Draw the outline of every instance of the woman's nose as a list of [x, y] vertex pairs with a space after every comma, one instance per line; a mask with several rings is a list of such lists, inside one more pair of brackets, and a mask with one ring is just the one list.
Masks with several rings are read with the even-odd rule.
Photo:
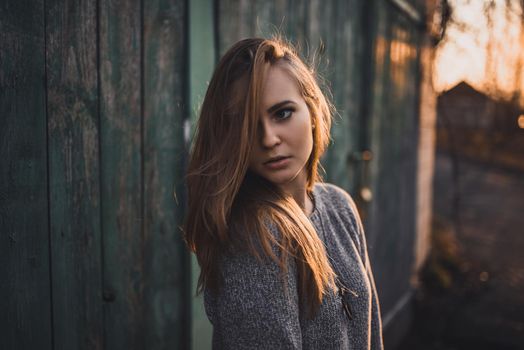
[[281, 141], [280, 137], [278, 133], [277, 128], [269, 123], [262, 123], [261, 128], [261, 134], [262, 134], [261, 138], [262, 146], [266, 148], [271, 148], [279, 144]]

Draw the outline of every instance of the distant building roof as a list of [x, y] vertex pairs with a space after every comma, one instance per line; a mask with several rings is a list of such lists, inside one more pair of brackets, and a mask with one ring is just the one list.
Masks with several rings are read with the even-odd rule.
[[480, 91], [476, 89], [465, 81], [461, 81], [454, 86], [444, 91], [440, 95], [440, 97], [448, 96], [461, 97], [468, 96], [466, 97], [490, 100], [496, 103], [507, 105], [511, 105], [515, 110], [519, 110], [524, 114], [524, 105], [520, 105], [517, 103], [499, 97], [499, 98], [491, 96], [488, 94]]
[[[437, 104], [438, 122], [446, 115], [447, 122], [456, 127], [477, 128], [489, 129], [493, 128], [503, 130], [514, 130], [517, 126], [517, 120], [522, 111], [517, 104], [501, 99], [497, 99], [477, 90], [465, 81], [462, 81], [439, 96]], [[438, 125], [443, 126], [440, 122]]]
[[455, 95], [460, 95], [464, 96], [465, 95], [482, 97], [483, 98], [491, 99], [490, 97], [483, 93], [477, 90], [465, 81], [462, 81], [453, 87], [443, 92], [441, 95], [447, 95], [451, 94]]

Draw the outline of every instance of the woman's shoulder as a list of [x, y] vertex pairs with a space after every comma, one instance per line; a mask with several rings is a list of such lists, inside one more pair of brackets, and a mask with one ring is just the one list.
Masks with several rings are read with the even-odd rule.
[[329, 216], [337, 218], [338, 222], [346, 223], [350, 229], [349, 231], [354, 239], [360, 244], [360, 236], [363, 235], [363, 228], [358, 209], [355, 202], [352, 197], [347, 191], [336, 185], [327, 183], [316, 183], [314, 190], [314, 195], [317, 213], [321, 217]]
[[274, 257], [280, 257], [281, 252], [280, 248], [282, 237], [283, 236], [275, 221], [266, 217], [261, 219], [261, 226], [257, 229], [265, 231], [265, 239], [262, 238], [263, 234], [253, 231], [247, 231], [247, 229], [239, 227], [234, 231], [231, 232], [238, 237], [223, 249], [217, 262], [218, 265], [223, 272], [234, 274], [244, 274], [251, 275], [254, 270], [262, 268], [277, 271]]
[[348, 195], [346, 191], [340, 187], [336, 185], [331, 183], [321, 182], [316, 182], [314, 186], [315, 191], [318, 191], [329, 194], [336, 193], [343, 195], [344, 194]]
[[328, 183], [324, 183], [316, 182], [314, 188], [314, 192], [315, 200], [321, 201], [325, 204], [328, 204], [337, 207], [348, 208], [352, 211], [356, 210], [356, 206], [354, 200], [348, 192], [342, 188], [334, 184]]

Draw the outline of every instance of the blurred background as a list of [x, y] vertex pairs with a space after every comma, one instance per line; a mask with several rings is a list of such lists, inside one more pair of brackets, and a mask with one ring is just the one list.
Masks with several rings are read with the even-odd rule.
[[194, 295], [199, 270], [194, 258], [185, 249], [180, 231], [185, 209], [184, 171], [198, 110], [216, 62], [229, 46], [243, 37], [280, 34], [296, 45], [302, 57], [316, 68], [338, 111], [332, 130], [333, 141], [323, 160], [325, 180], [345, 188], [355, 198], [365, 225], [369, 253], [381, 302], [386, 349], [524, 349], [524, 0], [96, 0], [4, 0], [0, 5], [0, 250], [1, 349], [210, 349], [211, 329], [199, 297]]

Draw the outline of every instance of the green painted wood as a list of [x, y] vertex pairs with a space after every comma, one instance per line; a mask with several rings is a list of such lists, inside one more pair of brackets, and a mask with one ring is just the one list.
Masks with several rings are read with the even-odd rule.
[[52, 349], [52, 325], [49, 268], [49, 254], [47, 184], [45, 89], [44, 6], [43, 1], [23, 1], [11, 0], [0, 3], [0, 156], [2, 163], [0, 171], [0, 272], [2, 287], [0, 291], [0, 325], [2, 332], [0, 339], [0, 348], [9, 350], [22, 349]]
[[145, 303], [146, 239], [144, 213], [143, 160], [142, 145], [143, 141], [142, 126], [142, 77], [141, 72], [142, 38], [142, 10], [140, 1], [114, 1], [104, 0], [99, 3], [100, 96], [101, 210], [103, 257], [103, 281], [105, 346], [106, 349], [146, 349], [145, 321], [146, 305]]
[[308, 0], [288, 0], [285, 7], [286, 11], [284, 18], [284, 26], [285, 30], [284, 34], [286, 38], [296, 45], [298, 49], [302, 52], [306, 45], [307, 21], [306, 13]]
[[81, 6], [72, 1], [46, 1], [47, 43], [46, 51], [48, 100], [49, 188], [53, 303], [55, 349], [101, 349], [103, 344], [101, 284], [101, 258], [99, 163], [98, 87], [97, 76], [96, 37], [96, 4], [86, 0]]
[[189, 7], [189, 87], [189, 95], [191, 106], [191, 125], [194, 126], [198, 119], [199, 111], [205, 95], [216, 61], [214, 24], [215, 25], [213, 4], [213, 0], [195, 0], [190, 2]]
[[143, 142], [144, 230], [143, 243], [145, 271], [143, 278], [145, 318], [143, 332], [145, 339], [145, 349], [188, 349], [190, 330], [188, 301], [189, 293], [187, 281], [189, 267], [187, 263], [188, 256], [178, 227], [182, 224], [184, 204], [183, 182], [185, 149], [184, 142], [184, 122], [187, 116], [185, 105], [186, 91], [186, 18], [185, 2], [181, 0], [155, 0], [144, 2], [144, 55], [143, 59], [144, 101]]
[[253, 4], [253, 16], [255, 16], [255, 20], [254, 35], [256, 36], [269, 37], [274, 34], [278, 32], [278, 24], [275, 20], [275, 11], [276, 1], [258, 1]]
[[218, 33], [217, 38], [218, 42], [217, 44], [219, 55], [221, 58], [229, 48], [237, 41], [254, 35], [254, 21], [253, 14], [246, 2], [241, 0], [232, 0], [228, 1], [218, 1], [217, 18], [217, 27]]
[[[198, 118], [200, 108], [215, 66], [216, 52], [215, 54], [214, 12], [213, 1], [209, 0], [194, 0], [189, 3], [189, 100], [191, 104], [191, 113], [190, 118], [192, 134]], [[197, 350], [211, 349], [212, 337], [212, 326], [207, 317], [203, 303], [203, 295], [196, 296], [197, 283], [200, 272], [200, 268], [194, 254], [191, 254], [190, 282], [191, 326], [191, 340], [190, 349]]]
[[378, 10], [382, 25], [378, 32], [376, 62], [375, 86], [377, 90], [375, 95], [373, 115], [374, 130], [373, 143], [376, 159], [373, 171], [373, 184], [374, 200], [372, 206], [371, 236], [368, 241], [374, 248], [370, 257], [375, 264], [377, 288], [383, 291], [380, 298], [384, 314], [392, 310], [400, 297], [409, 290], [412, 271], [415, 232], [416, 168], [416, 161], [418, 136], [418, 91], [419, 81], [418, 60], [419, 34], [418, 29], [405, 15], [390, 4], [380, 4]]
[[[218, 32], [215, 37], [216, 39], [216, 48], [218, 52], [218, 56], [222, 57], [233, 42], [235, 34], [240, 32], [240, 22], [238, 19], [240, 15], [240, 0], [231, 0], [226, 2], [222, 1], [218, 1], [215, 11], [215, 24]], [[226, 18], [236, 19], [227, 21]]]
[[[349, 166], [355, 167], [355, 182], [353, 189], [354, 198], [357, 204], [363, 224], [368, 228], [369, 212], [371, 203], [373, 199], [373, 194], [371, 191], [371, 186], [373, 178], [372, 173], [372, 165], [377, 162], [374, 158], [374, 150], [371, 145], [372, 141], [373, 119], [371, 115], [373, 104], [373, 81], [375, 65], [374, 62], [374, 48], [377, 41], [377, 37], [376, 33], [378, 25], [376, 22], [376, 1], [367, 1], [362, 4], [361, 12], [362, 16], [360, 23], [362, 60], [359, 66], [360, 72], [360, 107], [359, 111], [360, 125], [359, 138], [360, 154], [349, 155], [350, 159]], [[366, 151], [371, 156], [366, 160], [362, 159]], [[355, 155], [360, 159], [360, 161], [355, 161]], [[366, 199], [365, 192], [368, 189], [368, 196]]]
[[[352, 193], [357, 193], [360, 179], [358, 178], [360, 162], [350, 161], [352, 155], [363, 150], [361, 133], [365, 127], [362, 123], [361, 113], [362, 93], [361, 89], [362, 81], [362, 66], [365, 59], [363, 48], [364, 36], [362, 32], [363, 1], [338, 1], [332, 3], [331, 7], [320, 22], [320, 26], [325, 25], [328, 31], [324, 35], [325, 40], [327, 72], [326, 79], [330, 82], [333, 96], [333, 101], [337, 111], [332, 128], [332, 137], [333, 141], [326, 155], [327, 180], [343, 187]], [[317, 16], [313, 12], [310, 16]]]
[[262, 1], [255, 1], [249, 2], [238, 0], [218, 2], [218, 45], [220, 56], [222, 56], [229, 47], [239, 40], [244, 38], [256, 36], [267, 37], [280, 34], [291, 41], [299, 44], [300, 47], [305, 40], [305, 32], [306, 24], [305, 15], [307, 2], [303, 0], [295, 1], [290, 0]]

